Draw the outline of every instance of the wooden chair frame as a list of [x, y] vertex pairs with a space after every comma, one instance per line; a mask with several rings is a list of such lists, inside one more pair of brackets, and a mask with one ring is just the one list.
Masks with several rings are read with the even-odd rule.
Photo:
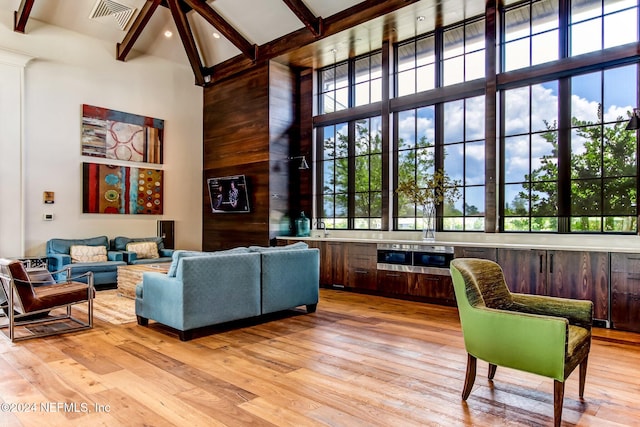
[[[5, 260], [0, 260], [0, 279], [2, 292], [6, 301], [0, 305], [0, 314], [8, 318], [7, 324], [0, 326], [4, 335], [14, 342], [35, 338], [90, 329], [93, 327], [93, 299], [95, 295], [93, 280], [93, 273], [89, 272], [73, 277], [71, 275], [70, 267], [49, 274], [59, 273], [66, 270], [68, 279], [60, 282], [53, 280], [31, 280], [27, 281], [14, 278], [8, 266], [11, 261]], [[33, 292], [34, 287], [46, 286], [67, 285], [71, 284], [80, 285], [85, 285], [85, 283], [80, 283], [76, 280], [86, 278], [86, 297], [62, 304], [55, 304], [31, 311], [26, 310], [18, 292], [16, 283], [28, 284]], [[39, 332], [29, 331], [30, 335], [16, 336], [16, 329], [38, 324], [46, 324], [71, 321], [78, 326], [69, 326], [62, 328]], [[87, 303], [87, 312], [86, 319], [72, 316], [72, 305]], [[48, 314], [58, 309], [66, 309], [64, 314]]]

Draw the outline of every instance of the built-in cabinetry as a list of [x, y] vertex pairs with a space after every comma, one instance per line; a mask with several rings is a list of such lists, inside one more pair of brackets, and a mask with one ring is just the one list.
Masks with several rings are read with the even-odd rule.
[[640, 332], [640, 254], [618, 253], [611, 253], [611, 322], [613, 328], [626, 330]]
[[[610, 322], [612, 328], [640, 332], [640, 254], [626, 253], [612, 253], [600, 251], [583, 251], [456, 246], [454, 250], [455, 258], [470, 257], [494, 260], [500, 264], [504, 272], [506, 282], [512, 292], [545, 295], [567, 298], [586, 299], [594, 302], [594, 317], [602, 324]], [[343, 287], [357, 291], [372, 292], [382, 295], [453, 305], [455, 300], [450, 276], [441, 274], [426, 274], [409, 271], [400, 267], [396, 269], [377, 269], [377, 243], [360, 243], [336, 241], [317, 241], [309, 240], [308, 245], [321, 249], [321, 282], [322, 286]], [[285, 241], [292, 244], [295, 240]]]
[[504, 272], [506, 282], [512, 292], [554, 296], [558, 297], [590, 300], [594, 302], [594, 319], [608, 320], [609, 259], [607, 252], [573, 251], [513, 249], [497, 248], [497, 261], [501, 266]]

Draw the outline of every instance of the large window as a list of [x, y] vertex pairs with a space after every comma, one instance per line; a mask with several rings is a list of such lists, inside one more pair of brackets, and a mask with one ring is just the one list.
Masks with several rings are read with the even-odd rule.
[[461, 196], [458, 200], [443, 203], [443, 230], [474, 231], [484, 231], [485, 193], [485, 134], [484, 119], [485, 111], [484, 96], [464, 99], [448, 102], [444, 104], [443, 152], [444, 156], [444, 171], [449, 175], [451, 179], [460, 184]]
[[442, 86], [446, 86], [485, 77], [485, 33], [484, 29], [485, 23], [484, 19], [479, 20], [468, 21], [460, 25], [443, 30], [442, 69]]
[[503, 72], [557, 60], [559, 56], [559, 0], [541, 0], [507, 9], [504, 13], [504, 25], [502, 33], [503, 47]]
[[502, 159], [504, 188], [504, 216], [503, 230], [508, 231], [557, 231], [558, 199], [558, 81], [543, 83], [504, 91], [503, 96], [503, 155]]
[[321, 162], [322, 190], [322, 210], [321, 215], [327, 228], [342, 229], [382, 229], [382, 156], [381, 123], [380, 117], [373, 117], [321, 128], [323, 158]]
[[637, 184], [636, 143], [635, 132], [625, 131], [629, 113], [636, 104], [638, 70], [636, 64], [572, 77], [571, 82], [571, 214], [570, 231], [634, 232], [637, 226]]

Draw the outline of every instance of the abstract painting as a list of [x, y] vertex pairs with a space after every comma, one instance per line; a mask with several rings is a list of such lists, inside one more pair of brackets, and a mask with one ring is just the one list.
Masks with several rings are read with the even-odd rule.
[[126, 214], [145, 214], [158, 215], [163, 214], [163, 170], [90, 163], [83, 163], [83, 213]]
[[83, 105], [82, 124], [82, 155], [127, 161], [163, 164], [163, 132], [164, 124], [163, 120], [87, 105]]

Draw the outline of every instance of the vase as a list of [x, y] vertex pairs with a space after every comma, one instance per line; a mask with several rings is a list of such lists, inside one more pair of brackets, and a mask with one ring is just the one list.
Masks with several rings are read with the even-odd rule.
[[423, 216], [423, 221], [422, 240], [426, 242], [435, 242], [436, 238], [436, 226], [435, 228], [436, 213], [435, 204], [429, 203], [424, 205], [422, 210]]

